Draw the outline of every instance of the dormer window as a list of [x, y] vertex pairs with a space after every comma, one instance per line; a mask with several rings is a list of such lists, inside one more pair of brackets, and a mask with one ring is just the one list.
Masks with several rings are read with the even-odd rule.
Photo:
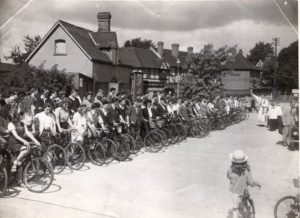
[[58, 55], [66, 55], [66, 44], [65, 40], [61, 39], [57, 39], [56, 41], [55, 39], [55, 53], [53, 54]]

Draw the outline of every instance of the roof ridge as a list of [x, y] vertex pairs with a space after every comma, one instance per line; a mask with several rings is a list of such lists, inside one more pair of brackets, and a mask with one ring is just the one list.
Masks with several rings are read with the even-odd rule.
[[89, 32], [96, 33], [94, 31], [81, 27], [73, 24], [60, 19], [57, 21], [62, 22], [66, 24], [70, 25], [76, 28], [84, 30]]

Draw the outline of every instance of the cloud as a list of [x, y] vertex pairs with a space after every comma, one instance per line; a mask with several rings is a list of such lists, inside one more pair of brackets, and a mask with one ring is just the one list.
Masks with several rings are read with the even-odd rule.
[[[20, 13], [0, 31], [0, 56], [7, 54], [10, 48], [17, 44], [21, 44], [23, 36], [27, 34], [32, 35], [38, 34], [44, 36], [57, 20], [61, 19], [76, 25], [97, 31], [97, 21], [96, 14], [100, 11], [108, 11], [112, 13], [111, 29], [117, 31], [120, 45], [127, 39], [139, 37], [151, 39], [156, 42], [159, 41], [164, 41], [166, 46], [174, 42], [179, 42], [182, 48], [189, 46], [200, 47], [207, 42], [212, 42], [217, 46], [221, 46], [227, 44], [232, 45], [237, 44], [246, 51], [250, 48], [258, 41], [270, 41], [274, 36], [281, 37], [281, 45], [287, 45], [297, 39], [297, 35], [289, 25], [288, 18], [294, 26], [297, 26], [298, 13], [296, 0], [288, 0], [288, 4], [284, 6], [284, 0], [235, 0], [177, 1], [173, 1], [151, 2], [147, 1], [137, 2], [105, 1], [75, 0], [44, 0], [42, 1], [34, 0], [27, 8]], [[12, 7], [12, 3], [6, 3], [6, 9]], [[3, 2], [13, 2], [13, 0], [6, 0]], [[1, 22], [6, 19], [0, 19]]]

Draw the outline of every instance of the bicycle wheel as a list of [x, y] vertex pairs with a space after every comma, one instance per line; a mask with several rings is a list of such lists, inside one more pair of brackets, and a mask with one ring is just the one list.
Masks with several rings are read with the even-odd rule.
[[129, 143], [130, 149], [130, 153], [133, 154], [137, 154], [139, 151], [140, 150], [139, 147], [136, 146], [136, 144], [135, 140], [132, 135], [128, 134], [124, 134], [124, 137], [126, 137]]
[[6, 192], [8, 181], [8, 177], [6, 167], [2, 166], [0, 166], [0, 198], [4, 196]]
[[48, 147], [47, 150], [44, 155], [44, 159], [45, 157], [51, 164], [52, 165], [54, 174], [58, 174], [62, 172], [65, 169], [66, 165], [66, 154], [64, 148], [58, 145], [55, 144]]
[[183, 141], [186, 140], [187, 136], [187, 128], [182, 124], [178, 123], [177, 125], [176, 123], [177, 130], [178, 128], [179, 137], [179, 141]]
[[116, 156], [119, 161], [123, 161], [127, 159], [129, 157], [130, 153], [130, 148], [129, 141], [126, 137], [120, 136], [119, 136], [115, 138], [115, 143], [117, 147], [116, 152]]
[[105, 163], [106, 158], [105, 157], [105, 151], [101, 144], [102, 143], [96, 142], [92, 143], [94, 144], [89, 145], [88, 154], [88, 156], [91, 162], [96, 165], [101, 166]]
[[138, 151], [144, 147], [144, 143], [140, 135], [139, 135], [135, 133], [133, 133], [132, 136], [135, 141], [135, 146], [137, 150], [138, 148]]
[[115, 142], [107, 138], [103, 138], [100, 143], [103, 148], [103, 149], [105, 152], [105, 163], [108, 164], [112, 162], [112, 161], [116, 159], [116, 154], [117, 150]]
[[164, 139], [163, 138], [160, 134], [154, 131], [150, 131], [146, 136], [144, 140], [144, 143], [147, 151], [152, 152], [157, 152], [161, 150], [164, 145], [163, 142]]
[[69, 143], [65, 148], [66, 158], [68, 166], [72, 169], [77, 170], [81, 169], [84, 165], [86, 159], [85, 154], [84, 148], [78, 143]]
[[298, 199], [294, 196], [286, 196], [282, 198], [276, 203], [276, 204], [274, 208], [274, 217], [277, 218], [294, 218], [299, 217], [300, 214], [300, 210], [299, 199]]
[[217, 121], [216, 129], [219, 130], [224, 130], [226, 128], [226, 124], [224, 119], [222, 118], [218, 118]]
[[39, 193], [46, 191], [51, 185], [53, 181], [54, 177], [53, 169], [51, 163], [44, 158], [38, 157], [37, 157], [28, 161], [25, 166], [23, 174], [23, 181], [29, 191]]
[[240, 213], [243, 218], [255, 218], [255, 211], [254, 202], [250, 199], [251, 200], [247, 199], [246, 199], [244, 200], [243, 200], [239, 208]]

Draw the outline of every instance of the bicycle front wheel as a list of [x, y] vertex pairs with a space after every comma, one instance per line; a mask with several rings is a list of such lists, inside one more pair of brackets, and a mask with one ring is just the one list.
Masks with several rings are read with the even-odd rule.
[[63, 147], [55, 144], [50, 146], [49, 146], [44, 156], [51, 164], [53, 168], [54, 174], [58, 174], [62, 172], [65, 168], [66, 164], [66, 155]]
[[243, 200], [241, 205], [239, 209], [240, 211], [241, 216], [244, 218], [255, 218], [255, 211], [254, 202], [250, 199], [246, 199], [248, 200]]
[[300, 209], [299, 200], [294, 196], [286, 196], [282, 198], [276, 203], [274, 210], [274, 217], [277, 218], [294, 218], [299, 217], [300, 213]]
[[82, 168], [84, 165], [86, 159], [85, 155], [85, 151], [83, 147], [78, 143], [69, 143], [65, 148], [66, 157], [68, 166], [72, 169], [74, 170], [78, 170]]
[[90, 145], [89, 144], [88, 154], [89, 158], [92, 163], [96, 165], [101, 166], [105, 163], [105, 151], [100, 142], [96, 142]]
[[4, 196], [7, 188], [8, 181], [8, 177], [6, 167], [2, 166], [0, 166], [0, 198]]
[[25, 166], [23, 174], [23, 181], [29, 191], [37, 193], [40, 193], [46, 191], [51, 185], [53, 181], [54, 177], [53, 169], [51, 163], [46, 160], [45, 158], [37, 157], [29, 161]]

